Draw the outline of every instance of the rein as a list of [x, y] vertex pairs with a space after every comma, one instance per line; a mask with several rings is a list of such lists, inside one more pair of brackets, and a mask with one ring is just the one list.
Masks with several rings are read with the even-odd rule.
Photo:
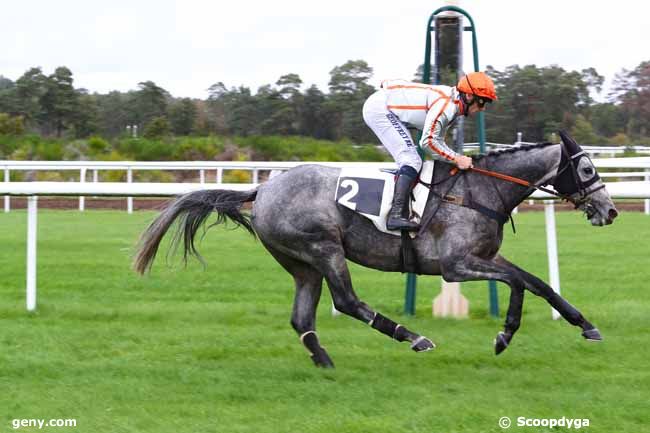
[[[578, 200], [573, 199], [570, 195], [560, 193], [540, 185], [536, 185], [524, 179], [497, 172], [476, 167], [472, 167], [467, 170], [477, 172], [477, 173], [513, 183], [545, 192], [550, 195], [554, 196], [571, 203], [577, 208], [579, 206], [585, 201], [586, 197], [604, 187], [604, 185], [586, 193], [586, 188], [580, 188], [579, 192], [582, 197]], [[557, 177], [573, 164], [569, 163], [557, 171]], [[454, 166], [450, 173], [453, 177], [461, 170]], [[575, 183], [579, 184], [579, 180], [577, 178]]]
[[[590, 190], [590, 186], [601, 178], [596, 173], [591, 180], [583, 182], [578, 174], [577, 167], [577, 161], [582, 157], [587, 155], [567, 135], [567, 139], [571, 141], [580, 151], [568, 153], [562, 130], [560, 133], [564, 141], [561, 145], [562, 157], [557, 173], [548, 184], [552, 184], [558, 191], [553, 190], [518, 177], [482, 168], [474, 167], [462, 171], [457, 167], [453, 167], [449, 172], [449, 176], [435, 183], [433, 182], [434, 176], [430, 185], [419, 181], [428, 188], [431, 194], [438, 196], [441, 200], [437, 207], [422, 222], [418, 235], [424, 232], [443, 202], [455, 204], [473, 209], [497, 221], [502, 225], [509, 219], [513, 225], [513, 232], [515, 231], [514, 224], [511, 214], [502, 214], [477, 203], [472, 199], [470, 189], [468, 200], [448, 194], [461, 176], [456, 176], [460, 171], [462, 175], [472, 170], [476, 173], [544, 192], [550, 195], [571, 203], [577, 208], [584, 205], [584, 210], [589, 218], [596, 211], [591, 202], [591, 194], [605, 187], [605, 183]], [[454, 180], [444, 195], [434, 192], [433, 186], [439, 185], [453, 178]], [[557, 184], [558, 180], [566, 183], [561, 176], [567, 172], [571, 174], [570, 178], [575, 190], [567, 189], [565, 184]], [[504, 201], [495, 185], [494, 186], [502, 202]], [[574, 197], [577, 193], [578, 197]]]
[[[468, 169], [483, 175], [489, 176], [500, 179], [506, 181], [514, 183], [527, 187], [536, 189], [570, 202], [575, 203], [575, 202], [571, 197], [567, 195], [561, 194], [548, 188], [542, 186], [536, 185], [526, 180], [505, 174], [489, 170], [479, 168], [475, 167]], [[561, 173], [562, 170], [557, 173]]]

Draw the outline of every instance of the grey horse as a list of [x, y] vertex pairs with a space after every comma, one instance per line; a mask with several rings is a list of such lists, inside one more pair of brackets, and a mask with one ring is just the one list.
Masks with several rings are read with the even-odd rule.
[[[195, 235], [211, 214], [216, 211], [216, 224], [225, 222], [227, 218], [244, 227], [259, 240], [295, 281], [295, 295], [291, 323], [316, 366], [333, 367], [332, 360], [321, 346], [316, 332], [315, 315], [321, 293], [323, 278], [327, 281], [336, 309], [363, 322], [398, 341], [408, 341], [415, 352], [436, 348], [431, 340], [412, 331], [375, 311], [357, 297], [354, 291], [346, 259], [367, 267], [390, 272], [404, 271], [400, 237], [380, 232], [369, 220], [333, 201], [340, 169], [316, 165], [302, 165], [288, 171], [249, 191], [206, 190], [189, 193], [173, 200], [142, 235], [134, 262], [134, 269], [141, 274], [150, 270], [161, 240], [176, 219], [181, 218], [173, 240], [184, 244], [184, 260], [190, 255], [199, 256], [194, 243]], [[503, 225], [511, 211], [537, 188], [550, 184], [563, 197], [575, 204], [595, 226], [610, 225], [618, 213], [591, 161], [576, 142], [561, 131], [562, 144], [543, 143], [500, 151], [474, 157], [476, 169], [509, 175], [520, 183], [490, 177], [472, 170], [457, 172], [447, 163], [437, 163], [423, 219], [426, 223], [412, 242], [420, 275], [441, 275], [446, 281], [497, 280], [510, 286], [511, 292], [504, 330], [495, 338], [495, 351], [498, 355], [508, 346], [519, 327], [525, 290], [542, 297], [570, 323], [581, 328], [583, 337], [594, 342], [602, 339], [600, 333], [580, 312], [540, 279], [516, 266], [498, 254], [503, 238]], [[244, 202], [254, 202], [250, 216], [240, 211]]]

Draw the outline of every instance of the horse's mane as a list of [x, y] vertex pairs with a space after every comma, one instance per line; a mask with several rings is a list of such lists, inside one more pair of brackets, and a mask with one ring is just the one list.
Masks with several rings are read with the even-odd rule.
[[486, 157], [491, 156], [498, 157], [504, 154], [509, 154], [522, 151], [527, 151], [540, 148], [546, 147], [555, 144], [548, 142], [540, 142], [542, 143], [529, 144], [517, 146], [512, 147], [504, 149], [494, 150], [486, 153], [473, 156], [473, 161], [478, 161]]

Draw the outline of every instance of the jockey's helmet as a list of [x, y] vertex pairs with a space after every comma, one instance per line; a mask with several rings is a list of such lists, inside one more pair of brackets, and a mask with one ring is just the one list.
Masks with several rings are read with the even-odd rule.
[[493, 82], [489, 76], [483, 72], [472, 72], [462, 77], [456, 86], [459, 91], [468, 94], [472, 94], [488, 100], [487, 102], [491, 102], [497, 100], [496, 90]]

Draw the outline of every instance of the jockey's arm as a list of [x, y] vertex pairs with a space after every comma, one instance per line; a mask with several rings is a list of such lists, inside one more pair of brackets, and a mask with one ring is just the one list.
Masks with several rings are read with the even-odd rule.
[[459, 154], [447, 146], [444, 139], [451, 120], [456, 116], [456, 106], [450, 99], [439, 99], [428, 111], [426, 116], [421, 139], [419, 144], [433, 159], [442, 160], [455, 163], [459, 168], [464, 169], [469, 168], [472, 162], [471, 158]]

